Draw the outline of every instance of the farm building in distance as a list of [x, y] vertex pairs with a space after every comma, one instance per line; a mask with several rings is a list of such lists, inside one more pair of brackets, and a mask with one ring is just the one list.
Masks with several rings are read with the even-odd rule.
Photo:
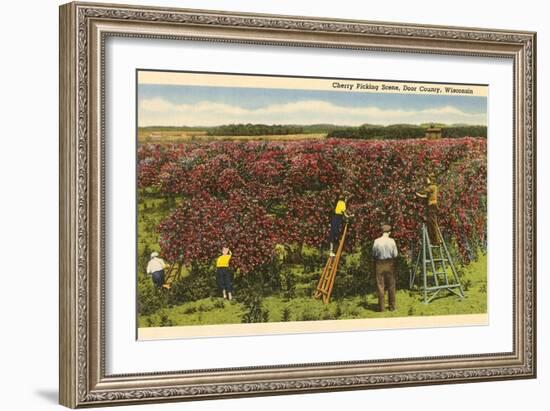
[[440, 139], [442, 135], [442, 131], [441, 128], [437, 127], [431, 127], [426, 129], [425, 138], [430, 139]]

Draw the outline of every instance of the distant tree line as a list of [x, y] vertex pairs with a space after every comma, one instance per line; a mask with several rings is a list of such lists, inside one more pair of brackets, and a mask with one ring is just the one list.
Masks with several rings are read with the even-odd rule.
[[[328, 138], [371, 139], [397, 139], [420, 138], [424, 137], [428, 128], [432, 127], [432, 124], [415, 125], [411, 124], [397, 124], [385, 126], [366, 124], [357, 127], [343, 126], [328, 124], [296, 125], [291, 124], [281, 125], [254, 124], [249, 123], [245, 124], [231, 124], [207, 127], [165, 126], [158, 126], [142, 127], [141, 129], [153, 132], [202, 131], [211, 136], [248, 136], [306, 134], [314, 134], [327, 133]], [[441, 128], [442, 137], [447, 138], [474, 137], [487, 137], [487, 127], [472, 125], [452, 125], [438, 124], [434, 126]]]
[[[332, 130], [328, 133], [328, 137], [337, 138], [360, 139], [397, 139], [420, 138], [424, 137], [428, 128], [427, 126], [407, 125], [375, 126], [367, 125], [356, 127], [349, 127]], [[487, 138], [487, 126], [479, 126], [461, 125], [459, 126], [447, 126], [441, 127], [441, 133], [443, 138], [478, 137]]]
[[471, 137], [480, 137], [487, 138], [487, 126], [452, 126], [450, 127], [446, 127], [442, 128], [442, 137], [450, 138]]

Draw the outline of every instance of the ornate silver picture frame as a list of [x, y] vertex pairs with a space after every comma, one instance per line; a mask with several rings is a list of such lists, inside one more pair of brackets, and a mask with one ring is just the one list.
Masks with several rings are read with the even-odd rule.
[[[83, 3], [70, 3], [60, 7], [60, 345], [60, 403], [70, 408], [136, 403], [191, 400], [436, 384], [536, 378], [536, 33], [530, 32], [324, 19], [300, 17]], [[254, 45], [258, 47], [302, 47], [415, 54], [501, 58], [513, 63], [513, 131], [513, 177], [513, 274], [512, 351], [478, 354], [306, 363], [263, 365], [162, 372], [146, 371], [133, 374], [109, 374], [106, 370], [106, 333], [105, 296], [107, 292], [105, 210], [110, 206], [105, 200], [106, 117], [105, 104], [108, 85], [105, 80], [106, 42], [111, 38], [130, 38]]]

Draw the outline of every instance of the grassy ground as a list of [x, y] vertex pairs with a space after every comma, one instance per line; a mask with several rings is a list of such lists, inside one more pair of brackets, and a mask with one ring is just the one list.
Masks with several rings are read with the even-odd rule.
[[[465, 298], [461, 299], [456, 295], [445, 292], [428, 304], [423, 304], [421, 292], [408, 290], [398, 290], [396, 298], [397, 304], [396, 310], [392, 312], [387, 310], [382, 313], [377, 311], [378, 301], [374, 290], [365, 295], [333, 300], [327, 305], [316, 299], [305, 297], [286, 299], [276, 295], [266, 297], [262, 303], [263, 308], [268, 311], [268, 322], [376, 318], [483, 313], [487, 312], [486, 256], [481, 256], [478, 260], [466, 267], [462, 281], [465, 286]], [[214, 297], [186, 303], [170, 308], [162, 308], [153, 315], [139, 317], [139, 327], [169, 325], [195, 325], [240, 323], [242, 315], [246, 312], [246, 308], [239, 300], [238, 290], [236, 290], [236, 300], [231, 302]]]

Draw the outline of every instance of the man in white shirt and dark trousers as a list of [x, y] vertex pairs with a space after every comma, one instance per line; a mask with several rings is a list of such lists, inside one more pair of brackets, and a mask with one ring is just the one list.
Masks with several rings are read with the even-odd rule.
[[152, 252], [150, 261], [148, 262], [147, 269], [147, 274], [152, 274], [152, 280], [154, 284], [157, 288], [161, 288], [164, 283], [164, 268], [166, 267], [166, 263], [162, 259], [158, 257], [158, 252]]
[[382, 227], [383, 235], [374, 241], [373, 250], [373, 256], [375, 263], [375, 269], [377, 290], [379, 303], [379, 311], [382, 312], [385, 310], [385, 291], [388, 290], [389, 309], [393, 312], [396, 308], [395, 300], [396, 290], [396, 284], [395, 261], [398, 255], [397, 247], [394, 239], [390, 237], [391, 227], [385, 223]]

